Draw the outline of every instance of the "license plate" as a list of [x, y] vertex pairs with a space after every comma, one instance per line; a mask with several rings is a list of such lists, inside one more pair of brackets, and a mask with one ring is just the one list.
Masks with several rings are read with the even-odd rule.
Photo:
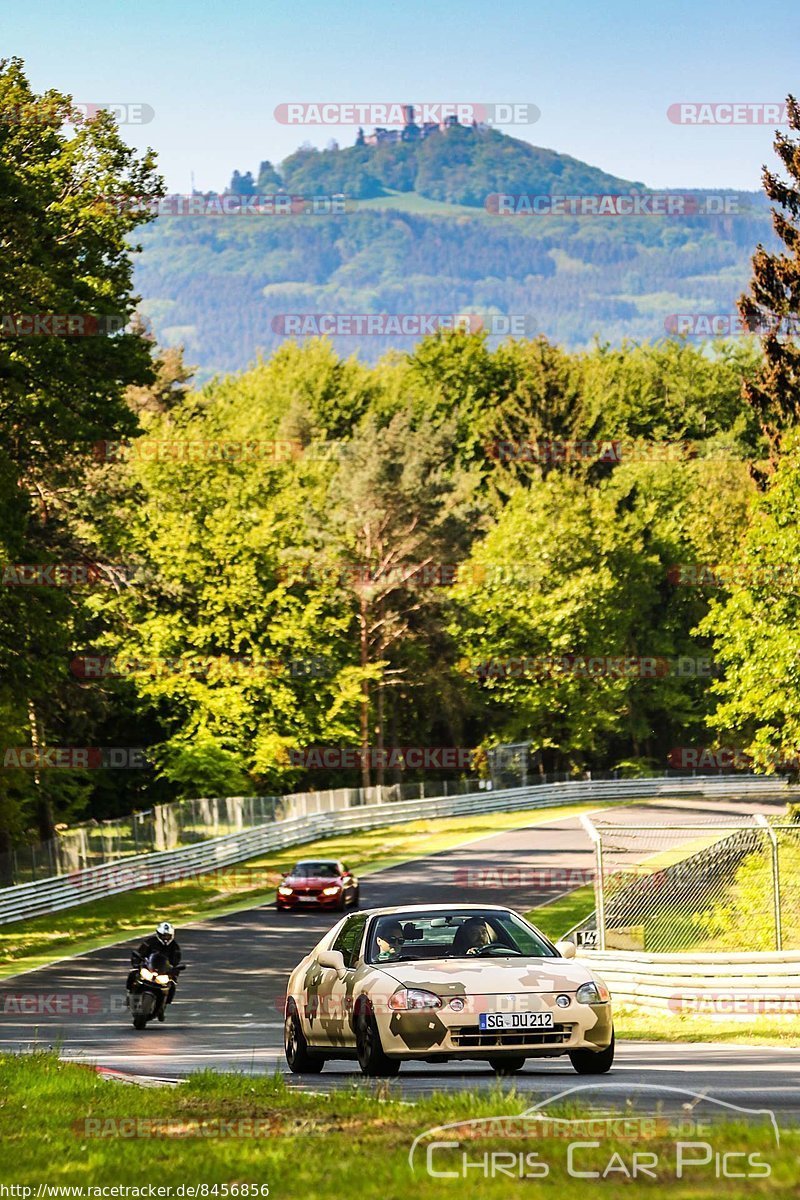
[[547, 1029], [553, 1028], [553, 1014], [549, 1012], [536, 1012], [502, 1013], [479, 1013], [479, 1027], [481, 1031], [504, 1030]]
[[318, 897], [315, 895], [302, 895], [298, 897], [301, 902], [317, 902]]

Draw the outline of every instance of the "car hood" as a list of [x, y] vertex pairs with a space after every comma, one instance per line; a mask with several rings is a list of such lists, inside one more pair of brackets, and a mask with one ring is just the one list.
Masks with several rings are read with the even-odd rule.
[[317, 887], [332, 886], [341, 883], [341, 877], [300, 877], [288, 876], [283, 879], [282, 883], [292, 886], [308, 886]]
[[479, 993], [486, 994], [535, 991], [551, 992], [556, 991], [573, 992], [582, 984], [594, 978], [593, 973], [584, 965], [573, 960], [540, 958], [514, 959], [455, 960], [447, 959], [392, 964], [388, 963], [375, 964], [375, 967], [403, 986], [423, 988], [442, 995]]

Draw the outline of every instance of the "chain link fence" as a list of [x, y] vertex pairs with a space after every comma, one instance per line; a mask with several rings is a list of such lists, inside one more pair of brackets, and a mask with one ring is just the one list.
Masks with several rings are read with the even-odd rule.
[[473, 778], [452, 781], [396, 784], [367, 788], [345, 788], [271, 796], [204, 798], [173, 802], [117, 819], [85, 822], [63, 830], [51, 841], [23, 843], [0, 855], [0, 888], [68, 874], [146, 853], [176, 849], [270, 823], [366, 805], [467, 794], [485, 785]]
[[682, 953], [686, 952], [800, 950], [800, 818], [771, 820], [760, 814], [710, 820], [707, 815], [691, 820], [687, 815], [679, 822], [633, 826], [598, 816], [581, 818], [595, 845], [595, 912], [574, 931], [579, 943], [600, 949]]

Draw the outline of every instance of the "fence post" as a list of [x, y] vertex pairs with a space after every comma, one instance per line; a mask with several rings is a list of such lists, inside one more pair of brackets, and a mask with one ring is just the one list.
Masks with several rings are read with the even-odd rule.
[[600, 833], [587, 814], [581, 814], [580, 822], [595, 846], [596, 868], [594, 890], [595, 890], [596, 918], [598, 930], [598, 949], [604, 952], [606, 928], [603, 877], [602, 841]]
[[771, 844], [774, 917], [776, 950], [780, 951], [783, 949], [782, 940], [780, 881], [778, 848], [778, 841], [774, 830], [770, 825], [763, 813], [755, 814], [755, 822], [767, 831]]

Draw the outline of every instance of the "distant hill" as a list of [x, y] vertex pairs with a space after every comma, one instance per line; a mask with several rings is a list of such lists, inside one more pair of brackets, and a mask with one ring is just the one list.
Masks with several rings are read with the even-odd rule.
[[287, 191], [303, 194], [339, 192], [357, 200], [384, 196], [391, 192], [413, 192], [430, 200], [483, 208], [487, 195], [497, 192], [544, 192], [563, 191], [573, 193], [615, 192], [642, 189], [645, 185], [621, 179], [579, 161], [489, 129], [455, 126], [418, 142], [356, 146], [333, 150], [302, 149], [286, 159], [274, 176]]
[[[720, 217], [498, 217], [485, 212], [486, 197], [493, 193], [596, 194], [647, 190], [572, 158], [487, 130], [457, 127], [419, 142], [296, 152], [277, 168], [265, 161], [255, 176], [235, 174], [233, 190], [318, 195], [342, 193], [354, 202], [355, 211], [329, 216], [161, 217], [139, 235], [144, 250], [137, 267], [137, 284], [157, 336], [166, 343], [184, 342], [188, 360], [200, 366], [200, 375], [244, 368], [260, 350], [267, 353], [281, 343], [281, 314], [438, 314], [475, 312], [525, 315], [528, 327], [570, 347], [585, 345], [596, 335], [611, 342], [665, 337], [665, 320], [674, 313], [730, 313], [749, 276], [749, 259], [757, 243], [773, 240], [767, 206], [761, 194], [738, 195], [740, 215]], [[374, 360], [392, 346], [409, 349], [413, 338], [350, 336], [333, 339], [339, 351]]]

